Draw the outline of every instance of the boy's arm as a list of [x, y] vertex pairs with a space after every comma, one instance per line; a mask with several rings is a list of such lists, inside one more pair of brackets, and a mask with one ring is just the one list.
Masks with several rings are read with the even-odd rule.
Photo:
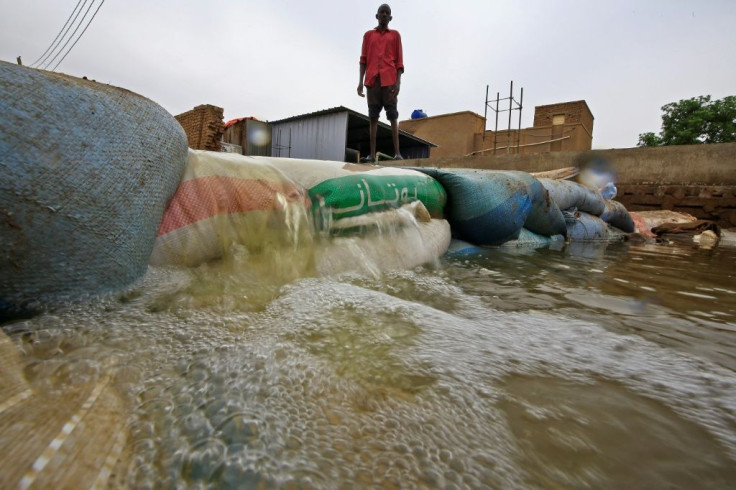
[[364, 97], [364, 87], [363, 83], [366, 69], [366, 65], [362, 63], [358, 66], [360, 66], [359, 73], [360, 74], [359, 83], [357, 88], [357, 92], [359, 96]]

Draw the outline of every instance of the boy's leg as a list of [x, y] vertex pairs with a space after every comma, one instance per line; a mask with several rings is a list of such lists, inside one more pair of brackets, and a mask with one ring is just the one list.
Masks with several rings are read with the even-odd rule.
[[376, 157], [376, 144], [378, 121], [378, 117], [374, 118], [370, 118], [370, 146], [371, 158], [375, 163]]
[[394, 153], [395, 157], [401, 157], [400, 151], [399, 140], [398, 123], [397, 119], [391, 119], [390, 121], [392, 129], [393, 144], [394, 148]]

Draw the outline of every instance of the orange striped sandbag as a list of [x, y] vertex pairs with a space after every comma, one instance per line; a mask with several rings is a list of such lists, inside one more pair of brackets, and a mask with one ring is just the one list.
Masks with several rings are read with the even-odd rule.
[[310, 203], [306, 190], [295, 183], [279, 170], [262, 160], [236, 154], [194, 150], [190, 149], [183, 179], [165, 212], [159, 227], [150, 261], [151, 265], [186, 265], [193, 266], [225, 256], [234, 244], [242, 245], [255, 254], [265, 247], [294, 244], [309, 226], [308, 214]]

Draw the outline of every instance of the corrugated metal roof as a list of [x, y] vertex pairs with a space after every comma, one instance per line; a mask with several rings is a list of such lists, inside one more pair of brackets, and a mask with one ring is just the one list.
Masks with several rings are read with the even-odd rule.
[[[283, 123], [298, 121], [298, 120], [312, 118], [342, 112], [347, 112], [349, 117], [362, 119], [369, 123], [371, 119], [366, 115], [342, 106], [330, 108], [300, 115], [292, 116], [287, 118], [274, 121], [269, 121], [270, 124], [275, 125]], [[425, 140], [405, 131], [399, 130], [401, 136], [432, 147], [437, 147], [437, 145], [429, 141]], [[391, 126], [380, 121], [378, 124], [386, 129], [391, 130]]]

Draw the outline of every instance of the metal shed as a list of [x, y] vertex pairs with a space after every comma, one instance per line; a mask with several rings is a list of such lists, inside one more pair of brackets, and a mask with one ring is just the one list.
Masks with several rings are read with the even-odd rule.
[[225, 123], [221, 146], [223, 151], [228, 151], [248, 155], [271, 156], [272, 139], [271, 128], [268, 123], [260, 121], [253, 117], [240, 117], [242, 118], [233, 119]]
[[[272, 156], [340, 161], [354, 161], [370, 153], [370, 121], [367, 116], [342, 106], [270, 122], [272, 130]], [[400, 130], [399, 141], [402, 155], [408, 159], [429, 157], [429, 149], [437, 145]], [[394, 154], [391, 129], [390, 125], [379, 121], [376, 144], [377, 151], [390, 155]]]

